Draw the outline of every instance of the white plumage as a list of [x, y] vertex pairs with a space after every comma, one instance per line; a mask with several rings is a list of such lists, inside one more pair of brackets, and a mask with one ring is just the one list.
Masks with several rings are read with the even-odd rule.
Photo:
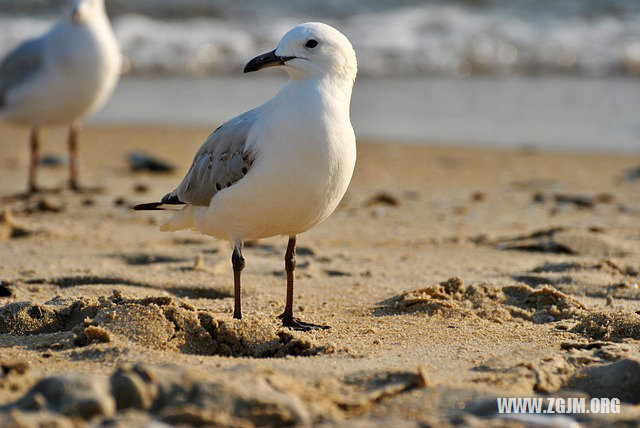
[[[160, 230], [167, 231], [194, 229], [216, 238], [234, 242], [234, 269], [237, 273], [236, 299], [239, 299], [239, 266], [244, 264], [241, 253], [243, 240], [283, 235], [288, 236], [290, 250], [295, 250], [295, 237], [325, 220], [334, 210], [345, 193], [353, 173], [356, 159], [355, 135], [350, 122], [349, 109], [352, 89], [357, 70], [355, 53], [348, 40], [334, 28], [322, 23], [306, 23], [293, 28], [281, 40], [276, 50], [255, 58], [245, 67], [245, 73], [269, 66], [281, 66], [292, 78], [275, 96], [262, 105], [227, 122], [212, 134], [197, 153], [191, 168], [178, 188], [163, 198], [163, 204], [186, 204]], [[283, 317], [284, 325], [304, 329], [315, 326], [292, 319], [289, 295]], [[153, 209], [162, 205], [158, 203], [139, 206], [138, 209]], [[290, 278], [291, 295], [293, 284], [293, 269], [286, 268]], [[235, 317], [240, 318], [239, 300], [236, 300]]]
[[217, 192], [207, 206], [187, 205], [161, 228], [166, 231], [193, 228], [213, 237], [233, 241], [264, 238], [279, 235], [295, 235], [304, 232], [327, 218], [333, 211], [344, 194], [350, 181], [356, 158], [355, 137], [349, 121], [348, 93], [329, 95], [331, 89], [316, 79], [291, 80], [274, 98], [250, 113], [253, 120], [244, 148], [254, 159], [245, 176], [230, 186]]

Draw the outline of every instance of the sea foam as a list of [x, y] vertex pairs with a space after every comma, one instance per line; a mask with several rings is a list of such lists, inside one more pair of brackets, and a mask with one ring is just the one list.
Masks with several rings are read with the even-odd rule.
[[[518, 9], [518, 13], [493, 7], [475, 8], [456, 3], [429, 2], [401, 7], [351, 7], [346, 14], [328, 13], [330, 4], [319, 13], [323, 20], [337, 27], [350, 38], [357, 52], [360, 74], [379, 76], [438, 74], [464, 77], [475, 74], [536, 74], [545, 72], [593, 76], [610, 75], [640, 75], [640, 10], [633, 8], [616, 13], [599, 11], [594, 13], [548, 10], [534, 12]], [[202, 17], [153, 17], [123, 12], [112, 18], [116, 34], [125, 56], [126, 73], [157, 73], [179, 75], [201, 75], [237, 73], [247, 61], [257, 54], [274, 48], [283, 33], [297, 23], [315, 18], [306, 14], [288, 14], [283, 6], [280, 14], [247, 13], [230, 8], [217, 16], [206, 11]], [[4, 54], [19, 41], [42, 32], [53, 22], [53, 18], [41, 18], [0, 15], [0, 54]]]

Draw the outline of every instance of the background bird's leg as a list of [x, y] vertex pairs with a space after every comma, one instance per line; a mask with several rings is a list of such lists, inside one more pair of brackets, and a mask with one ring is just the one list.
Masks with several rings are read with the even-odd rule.
[[68, 140], [69, 162], [69, 188], [75, 191], [79, 191], [80, 187], [78, 181], [78, 169], [77, 165], [78, 151], [78, 130], [76, 126], [72, 124], [69, 129]]
[[326, 329], [330, 328], [329, 326], [319, 325], [304, 322], [298, 319], [293, 317], [293, 298], [294, 276], [296, 264], [296, 235], [289, 237], [287, 248], [285, 255], [285, 267], [287, 282], [286, 302], [284, 312], [280, 316], [284, 327], [289, 327], [296, 330], [306, 331], [314, 329]]
[[232, 257], [232, 261], [234, 276], [234, 311], [233, 318], [238, 319], [242, 319], [241, 310], [241, 273], [245, 265], [245, 260], [242, 255], [242, 240], [235, 243], [233, 252]]
[[37, 169], [39, 158], [39, 127], [33, 126], [30, 131], [30, 160], [28, 190], [29, 193], [34, 193], [39, 191], [38, 187], [36, 183], [37, 179]]

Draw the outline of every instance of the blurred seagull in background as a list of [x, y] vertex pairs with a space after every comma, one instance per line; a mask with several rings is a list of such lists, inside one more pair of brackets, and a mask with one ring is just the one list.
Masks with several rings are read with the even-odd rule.
[[181, 209], [160, 229], [166, 231], [194, 229], [210, 236], [232, 242], [234, 246], [232, 257], [235, 302], [233, 318], [241, 319], [241, 272], [246, 264], [242, 255], [243, 241], [282, 235], [289, 238], [285, 258], [287, 285], [285, 310], [281, 316], [283, 326], [303, 330], [329, 327], [304, 322], [293, 317], [293, 294], [296, 236], [319, 224], [332, 213], [347, 190], [356, 162], [356, 141], [349, 114], [351, 94], [357, 71], [355, 52], [347, 38], [334, 28], [322, 23], [305, 23], [295, 27], [285, 34], [275, 50], [256, 57], [245, 66], [245, 73], [269, 67], [280, 67], [289, 74], [290, 80], [275, 96], [263, 104], [226, 122], [211, 134], [198, 151], [187, 174], [176, 189], [162, 198], [161, 202], [138, 205], [135, 210], [164, 209], [177, 206]]
[[81, 120], [104, 104], [117, 84], [121, 68], [121, 57], [119, 48], [105, 10], [104, 0], [72, 0], [62, 19], [41, 37], [26, 41], [9, 53], [0, 64], [0, 119], [31, 127], [30, 140], [31, 150], [28, 192], [38, 192], [36, 179], [39, 150], [39, 128], [46, 125], [69, 124], [68, 140], [70, 177], [69, 184], [71, 189], [78, 191], [77, 154], [78, 127]]

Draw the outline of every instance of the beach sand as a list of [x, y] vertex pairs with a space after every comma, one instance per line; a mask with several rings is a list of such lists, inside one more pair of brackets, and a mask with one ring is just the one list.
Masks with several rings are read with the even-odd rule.
[[[302, 333], [281, 328], [277, 316], [283, 309], [285, 293], [284, 262], [285, 238], [275, 238], [247, 244], [243, 280], [243, 321], [232, 320], [231, 246], [194, 232], [160, 233], [158, 228], [171, 212], [132, 212], [133, 204], [157, 200], [180, 181], [209, 128], [91, 126], [81, 132], [80, 175], [85, 185], [105, 187], [102, 194], [47, 193], [26, 199], [12, 196], [26, 189], [27, 131], [0, 127], [0, 196], [3, 209], [0, 234], [0, 426], [31, 426], [56, 420], [59, 426], [80, 426], [89, 421], [107, 421], [115, 426], [141, 426], [155, 419], [171, 425], [218, 426], [288, 425], [363, 426], [518, 426], [533, 422], [497, 416], [496, 397], [587, 397], [613, 397], [622, 401], [620, 414], [545, 415], [559, 424], [575, 420], [597, 427], [640, 418], [640, 188], [640, 156], [483, 149], [359, 141], [356, 174], [342, 203], [325, 223], [298, 237], [298, 265], [294, 309], [306, 321], [331, 325], [332, 329]], [[131, 172], [126, 157], [130, 151], [143, 151], [177, 167], [173, 173]], [[42, 153], [65, 156], [64, 129], [44, 132]], [[40, 183], [47, 188], [63, 186], [67, 169], [60, 165], [41, 167]]]

